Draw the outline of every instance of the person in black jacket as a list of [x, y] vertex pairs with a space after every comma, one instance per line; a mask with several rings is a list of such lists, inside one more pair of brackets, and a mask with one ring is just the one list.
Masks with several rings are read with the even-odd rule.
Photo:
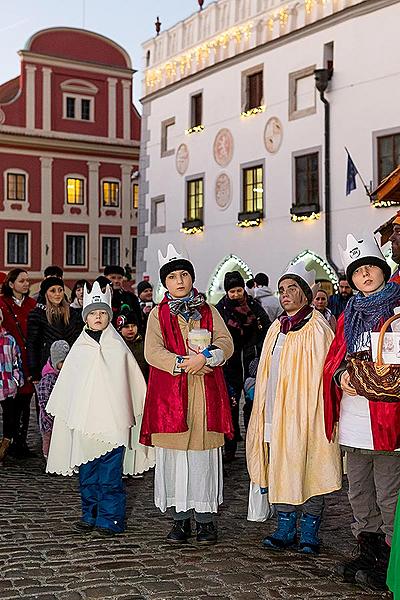
[[39, 294], [44, 299], [44, 303], [38, 303], [28, 316], [27, 337], [27, 345], [28, 367], [34, 383], [40, 381], [42, 369], [45, 365], [50, 355], [50, 348], [53, 342], [59, 340], [66, 340], [71, 347], [82, 330], [79, 314], [71, 309], [65, 298], [63, 281], [56, 277], [49, 277], [42, 281]]
[[132, 292], [123, 289], [123, 283], [125, 272], [123, 268], [117, 265], [110, 265], [105, 267], [104, 271], [104, 275], [112, 284], [112, 288], [113, 292], [112, 297], [112, 304], [113, 316], [112, 323], [116, 328], [116, 321], [122, 309], [124, 310], [128, 307], [136, 315], [139, 331], [143, 332], [143, 322], [142, 313], [139, 301], [136, 295]]
[[229, 462], [234, 459], [237, 447], [237, 442], [241, 440], [239, 421], [239, 404], [244, 385], [244, 381], [249, 375], [249, 366], [253, 359], [260, 356], [265, 336], [271, 323], [267, 314], [259, 303], [246, 293], [243, 276], [237, 271], [226, 273], [224, 281], [225, 295], [216, 306], [232, 336], [235, 350], [232, 356], [223, 367], [225, 379], [231, 400], [232, 417], [235, 430], [235, 440], [226, 440], [224, 451], [224, 461]]

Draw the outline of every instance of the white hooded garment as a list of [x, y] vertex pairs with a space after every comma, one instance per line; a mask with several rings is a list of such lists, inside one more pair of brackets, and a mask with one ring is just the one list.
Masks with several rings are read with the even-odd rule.
[[46, 407], [47, 412], [55, 417], [46, 470], [52, 473], [71, 475], [78, 470], [79, 466], [95, 459], [120, 446], [127, 447], [123, 470], [131, 474], [146, 471], [155, 464], [154, 449], [142, 446], [138, 441], [138, 431], [142, 418], [146, 387], [142, 373], [133, 355], [113, 326], [109, 325], [102, 333], [99, 344], [84, 329], [71, 349], [65, 361]]

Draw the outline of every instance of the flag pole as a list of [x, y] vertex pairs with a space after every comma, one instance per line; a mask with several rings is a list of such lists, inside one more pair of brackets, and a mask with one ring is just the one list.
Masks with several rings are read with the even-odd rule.
[[[371, 192], [367, 185], [366, 184], [357, 167], [356, 166], [357, 173], [359, 177], [370, 200], [371, 201], [373, 201], [373, 197]], [[344, 147], [347, 153], [348, 157], [352, 160], [351, 156], [346, 146]], [[354, 166], [355, 166], [353, 161], [352, 161]]]

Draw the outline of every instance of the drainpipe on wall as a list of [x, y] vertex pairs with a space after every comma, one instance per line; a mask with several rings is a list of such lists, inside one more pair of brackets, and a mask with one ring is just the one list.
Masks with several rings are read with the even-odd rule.
[[324, 169], [325, 221], [325, 254], [327, 260], [338, 273], [339, 270], [333, 259], [331, 249], [331, 197], [330, 174], [330, 105], [324, 94], [327, 88], [333, 73], [333, 69], [322, 68], [324, 69], [316, 69], [314, 72], [316, 87], [320, 94], [320, 98], [324, 105]]

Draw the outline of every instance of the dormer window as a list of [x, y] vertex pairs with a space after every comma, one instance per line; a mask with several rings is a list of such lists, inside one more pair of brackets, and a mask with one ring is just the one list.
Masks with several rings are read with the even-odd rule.
[[94, 108], [95, 96], [98, 92], [98, 88], [90, 82], [77, 79], [69, 79], [61, 83], [61, 89], [63, 93], [63, 119], [70, 119], [93, 122], [94, 120]]

